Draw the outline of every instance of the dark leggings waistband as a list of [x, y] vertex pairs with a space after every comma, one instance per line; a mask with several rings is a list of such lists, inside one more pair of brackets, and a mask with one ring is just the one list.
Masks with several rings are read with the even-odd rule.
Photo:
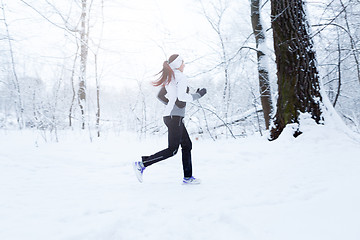
[[185, 118], [183, 116], [171, 115], [169, 116], [164, 116], [164, 118], [171, 118], [169, 119], [176, 118]]
[[164, 116], [163, 119], [165, 124], [169, 127], [168, 125], [171, 121], [173, 124], [178, 123], [178, 126], [180, 126], [180, 124], [181, 124], [184, 117], [180, 116]]

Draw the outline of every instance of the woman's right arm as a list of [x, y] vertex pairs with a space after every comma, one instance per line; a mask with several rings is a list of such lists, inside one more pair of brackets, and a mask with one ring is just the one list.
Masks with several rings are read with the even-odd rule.
[[188, 81], [186, 77], [185, 76], [181, 76], [182, 78], [178, 81], [177, 88], [177, 96], [180, 101], [185, 102], [191, 102], [200, 98], [201, 97], [198, 93], [192, 94], [189, 93], [188, 88]]

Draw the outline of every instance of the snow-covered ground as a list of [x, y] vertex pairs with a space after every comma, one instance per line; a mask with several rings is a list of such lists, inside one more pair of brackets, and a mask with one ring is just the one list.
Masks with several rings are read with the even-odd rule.
[[91, 143], [86, 136], [75, 136], [72, 132], [60, 133], [60, 143], [45, 143], [37, 132], [22, 132], [0, 131], [0, 239], [5, 240], [50, 240], [58, 239], [75, 240], [90, 239], [119, 240], [144, 239], [185, 240], [222, 239], [291, 240], [360, 240], [360, 143], [339, 131], [327, 126], [314, 126], [310, 123], [306, 128], [306, 132], [295, 139], [290, 136], [288, 128], [277, 141], [270, 142], [258, 136], [234, 140], [193, 140], [193, 157], [194, 175], [202, 180], [202, 184], [195, 186], [181, 186], [182, 171], [180, 154], [171, 159], [154, 165], [145, 170], [144, 183], [140, 184], [134, 175], [131, 163], [143, 154], [150, 154], [166, 146], [166, 137], [151, 137], [140, 141], [135, 137], [128, 134], [117, 136], [106, 136]]

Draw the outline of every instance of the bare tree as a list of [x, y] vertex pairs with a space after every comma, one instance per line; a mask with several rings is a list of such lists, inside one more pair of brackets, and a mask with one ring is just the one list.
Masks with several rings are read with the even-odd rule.
[[228, 7], [227, 1], [223, 1], [219, 0], [217, 4], [210, 2], [211, 7], [215, 14], [212, 17], [209, 12], [210, 10], [205, 7], [201, 0], [202, 10], [204, 15], [209, 23], [211, 27], [215, 32], [219, 40], [220, 46], [221, 64], [219, 65], [223, 68], [224, 80], [224, 85], [222, 97], [225, 108], [224, 113], [225, 111], [225, 118], [227, 118], [228, 114], [231, 97], [231, 88], [229, 72], [229, 68], [231, 60], [226, 50], [226, 40], [222, 28], [222, 24], [225, 13]]
[[1, 7], [3, 18], [3, 22], [5, 26], [6, 34], [6, 38], [8, 41], [9, 51], [11, 59], [12, 79], [11, 77], [16, 96], [14, 102], [17, 115], [17, 120], [19, 128], [22, 129], [24, 126], [24, 119], [23, 115], [24, 109], [22, 98], [22, 94], [16, 69], [14, 54], [12, 43], [12, 39], [10, 34], [6, 16], [5, 7], [3, 1], [4, 0], [1, 0]]
[[[73, 93], [71, 104], [69, 110], [69, 125], [72, 125], [74, 102], [77, 97], [78, 104], [81, 114], [81, 128], [85, 129], [88, 114], [87, 111], [87, 77], [89, 50], [94, 56], [95, 67], [94, 71], [95, 73], [97, 106], [96, 115], [96, 126], [98, 133], [98, 137], [100, 134], [99, 130], [100, 120], [100, 88], [98, 70], [98, 59], [100, 43], [101, 39], [97, 48], [91, 48], [89, 44], [90, 24], [90, 14], [93, 7], [93, 0], [80, 0], [81, 4], [78, 4], [80, 12], [80, 16], [75, 16], [75, 11], [69, 11], [69, 13], [65, 14], [53, 3], [47, 0], [45, 1], [62, 21], [62, 23], [58, 23], [50, 19], [30, 4], [23, 0], [20, 1], [31, 8], [53, 25], [64, 30], [68, 34], [73, 37], [77, 45], [71, 76], [71, 82]], [[103, 11], [104, 0], [100, 1], [101, 7], [101, 11]], [[75, 76], [78, 76], [78, 84], [74, 83]], [[75, 85], [78, 85], [77, 92], [75, 88]], [[73, 16], [69, 16], [71, 12]], [[102, 20], [102, 25], [105, 23]]]
[[81, 16], [81, 26], [79, 31], [78, 29], [80, 36], [80, 66], [79, 87], [78, 94], [79, 106], [81, 111], [82, 117], [82, 129], [85, 129], [85, 116], [86, 94], [86, 71], [87, 67], [88, 49], [89, 27], [89, 17], [87, 17], [88, 11], [88, 9], [87, 0], [81, 0], [81, 11], [82, 9]]
[[[356, 46], [357, 44], [352, 36], [350, 24], [348, 18], [347, 7], [351, 4], [347, 5], [346, 6], [342, 0], [340, 0], [340, 3], [344, 11], [344, 20], [346, 25], [346, 29], [350, 36], [350, 44], [351, 50], [352, 48], [351, 54], [353, 57], [356, 64], [357, 77], [360, 85], [360, 74], [359, 55], [359, 50]], [[349, 2], [351, 2], [350, 0]]]
[[[95, 70], [96, 90], [97, 107], [96, 116], [96, 122], [97, 136], [100, 137], [100, 116], [101, 112], [100, 99], [100, 85], [98, 71], [98, 60], [97, 62], [98, 57], [98, 53], [100, 48], [102, 36], [101, 36], [95, 53], [94, 52]], [[104, 22], [104, 0], [101, 0], [101, 12], [102, 20], [101, 35], [102, 35], [103, 34]]]
[[78, 46], [76, 52], [74, 59], [71, 74], [70, 81], [71, 83], [72, 97], [70, 106], [69, 111], [68, 117], [69, 121], [69, 125], [70, 127], [72, 126], [73, 110], [74, 104], [76, 97], [76, 93], [74, 80], [76, 64], [78, 56], [78, 52], [79, 48]]
[[261, 20], [261, 10], [260, 6], [261, 4], [261, 0], [251, 0], [251, 17], [254, 36], [255, 36], [257, 51], [258, 69], [259, 77], [260, 97], [264, 116], [266, 129], [269, 129], [270, 122], [272, 110], [272, 103], [270, 85], [268, 68], [267, 67], [266, 57], [264, 51], [266, 47], [265, 36], [265, 32]]
[[360, 39], [359, 36], [360, 26], [358, 22], [360, 6], [360, 2], [353, 0], [328, 0], [323, 3], [313, 3], [312, 9], [314, 6], [323, 12], [318, 18], [312, 19], [318, 22], [312, 26], [317, 29], [312, 36], [318, 43], [319, 69], [323, 74], [323, 83], [324, 89], [333, 105], [346, 122], [355, 130], [359, 131], [360, 115], [360, 108], [357, 106], [360, 99], [360, 83], [359, 48]]
[[[319, 124], [321, 117], [320, 103], [322, 100], [319, 87], [319, 78], [316, 64], [315, 52], [313, 49], [313, 44], [309, 32], [309, 28], [304, 8], [304, 4], [302, 0], [271, 0], [271, 4], [272, 26], [274, 38], [274, 48], [276, 57], [278, 84], [278, 93], [277, 110], [274, 122], [275, 126], [271, 131], [271, 139], [276, 139], [288, 123], [299, 123], [299, 117], [300, 113], [310, 113], [313, 119]], [[294, 134], [295, 137], [302, 133], [298, 129]]]

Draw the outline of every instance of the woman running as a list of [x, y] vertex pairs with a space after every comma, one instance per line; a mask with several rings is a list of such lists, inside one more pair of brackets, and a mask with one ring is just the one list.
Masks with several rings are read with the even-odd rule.
[[168, 129], [168, 148], [149, 156], [142, 156], [141, 161], [137, 161], [133, 163], [134, 170], [139, 181], [143, 183], [143, 172], [148, 166], [173, 156], [176, 154], [180, 145], [182, 149], [182, 162], [184, 175], [183, 184], [199, 184], [200, 180], [193, 177], [192, 172], [191, 152], [192, 144], [187, 131], [183, 122], [183, 119], [185, 115], [186, 102], [192, 102], [204, 96], [207, 92], [205, 88], [199, 89], [193, 94], [189, 94], [188, 79], [183, 73], [185, 66], [183, 59], [177, 53], [169, 57], [169, 60], [163, 63], [163, 68], [160, 72], [161, 76], [157, 81], [153, 82], [153, 86], [162, 86], [158, 94], [158, 99], [166, 105], [163, 120]]

